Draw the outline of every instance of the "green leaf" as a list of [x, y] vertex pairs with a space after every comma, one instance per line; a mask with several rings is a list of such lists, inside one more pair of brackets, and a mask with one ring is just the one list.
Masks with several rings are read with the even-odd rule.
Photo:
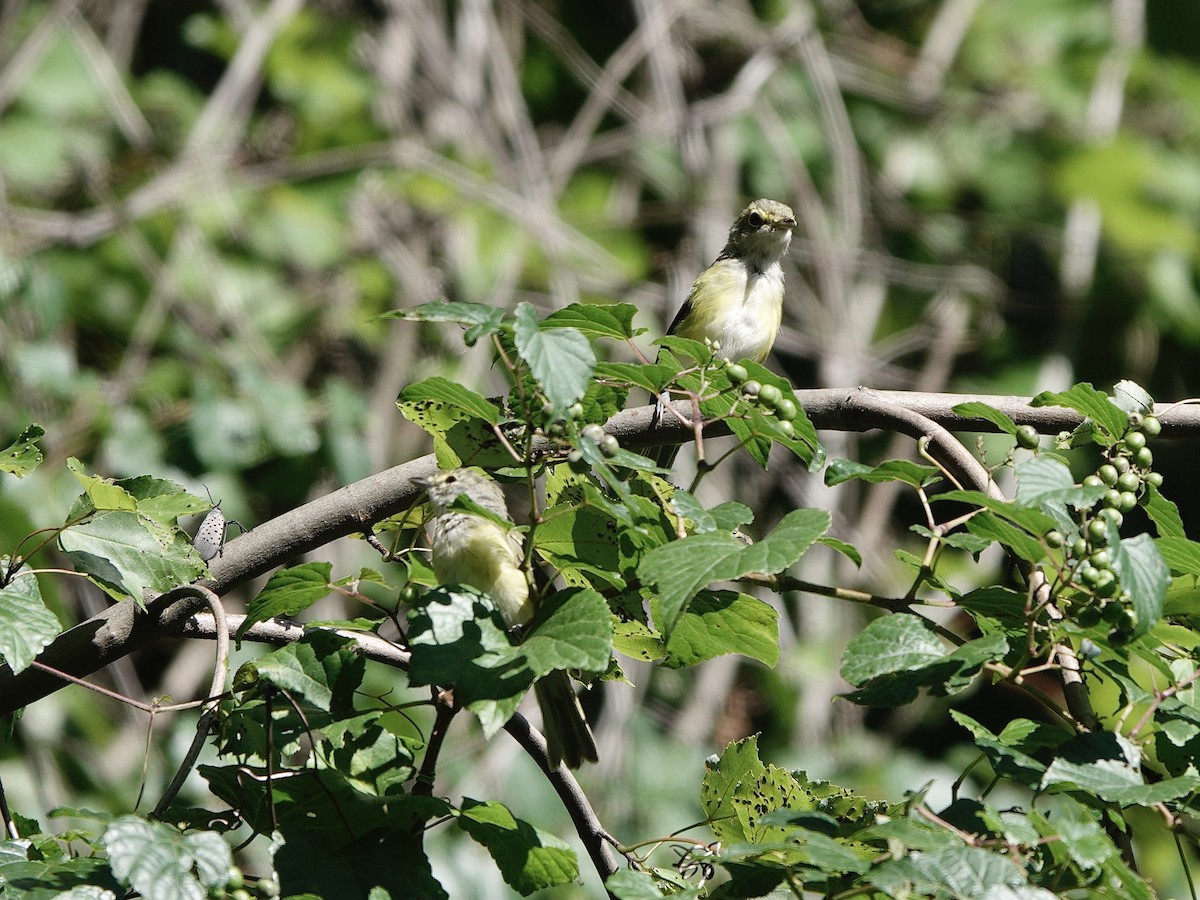
[[779, 658], [778, 614], [772, 606], [758, 598], [730, 591], [713, 591], [701, 590], [676, 623], [666, 647], [667, 655], [663, 665], [674, 668], [688, 666], [723, 655], [737, 653], [774, 666]]
[[599, 674], [607, 670], [611, 658], [613, 636], [612, 615], [604, 598], [594, 590], [569, 588], [555, 592], [541, 604], [519, 649], [521, 658], [537, 678], [555, 669], [575, 669]]
[[1091, 384], [1081, 383], [1073, 386], [1066, 392], [1043, 392], [1034, 397], [1030, 404], [1035, 407], [1056, 406], [1075, 410], [1091, 420], [1092, 424], [1101, 429], [1107, 437], [1105, 445], [1110, 446], [1123, 435], [1127, 427], [1127, 414], [1110, 401], [1108, 396], [1094, 388]]
[[1130, 380], [1123, 380], [1116, 383], [1113, 388], [1111, 401], [1126, 413], [1135, 412], [1145, 414], [1153, 413], [1154, 405], [1154, 399], [1146, 390], [1136, 383]]
[[1091, 506], [1104, 495], [1107, 487], [1078, 488], [1068, 467], [1059, 460], [1047, 455], [1039, 455], [1022, 461], [1013, 469], [1017, 479], [1017, 488], [1014, 499], [1019, 506], [1036, 507], [1047, 501], [1063, 502], [1078, 508]]
[[672, 382], [678, 373], [677, 369], [669, 365], [611, 362], [601, 361], [596, 364], [594, 372], [595, 378], [615, 382], [619, 384], [628, 384], [645, 389], [653, 395], [658, 395]]
[[526, 664], [519, 650], [510, 640], [502, 617], [489, 598], [468, 588], [455, 589], [437, 588], [426, 593], [409, 611], [409, 641], [412, 655], [408, 681], [415, 686], [434, 684], [455, 686], [457, 700], [481, 718], [486, 736], [491, 736], [508, 720], [537, 676]]
[[404, 416], [433, 437], [439, 467], [452, 468], [464, 465], [476, 465], [488, 468], [495, 468], [511, 465], [515, 460], [485, 421], [458, 405], [432, 399], [405, 400], [403, 392], [397, 400], [397, 405]]
[[1040, 542], [1024, 530], [1016, 527], [990, 512], [983, 512], [973, 516], [965, 525], [971, 533], [992, 541], [998, 542], [1011, 550], [1019, 557], [1027, 561], [1037, 563], [1045, 557], [1046, 551]]
[[1162, 495], [1158, 488], [1152, 485], [1146, 485], [1145, 492], [1142, 499], [1142, 505], [1147, 514], [1155, 524], [1159, 535], [1164, 538], [1182, 538], [1186, 536], [1184, 526], [1176, 504]]
[[67, 468], [83, 486], [93, 510], [114, 510], [133, 511], [137, 509], [136, 500], [126, 491], [111, 480], [88, 474], [80, 461], [72, 457], [67, 459]]
[[701, 787], [701, 802], [706, 821], [717, 839], [727, 842], [781, 842], [788, 839], [790, 830], [786, 827], [761, 823], [762, 817], [775, 810], [809, 810], [814, 808], [814, 799], [807, 786], [790, 773], [774, 766], [764, 766], [759, 757], [756, 737], [751, 737], [727, 746], [718, 761], [708, 761]]
[[872, 706], [895, 706], [910, 702], [923, 686], [938, 695], [952, 694], [966, 687], [986, 662], [1002, 658], [1009, 648], [1003, 634], [989, 634], [947, 652], [941, 639], [935, 635], [921, 617], [911, 614], [892, 614], [874, 620], [851, 641], [843, 655], [841, 673], [843, 678], [860, 689], [846, 695], [852, 702]]
[[184, 834], [172, 826], [134, 816], [124, 816], [112, 822], [101, 839], [114, 874], [149, 900], [204, 900], [209, 890], [224, 886], [228, 880], [233, 861], [229, 847], [214, 831]]
[[17, 575], [6, 585], [0, 589], [0, 657], [16, 675], [24, 671], [44, 648], [62, 631], [61, 624], [43, 602], [37, 577], [26, 571]]
[[1179, 537], [1164, 537], [1157, 539], [1156, 543], [1161, 557], [1174, 575], [1185, 575], [1200, 576], [1200, 544], [1179, 535]]
[[1112, 565], [1123, 588], [1129, 592], [1137, 619], [1134, 636], [1144, 634], [1161, 618], [1167, 588], [1170, 584], [1170, 572], [1159, 551], [1154, 539], [1143, 533], [1134, 537], [1123, 539], [1112, 548]]
[[238, 642], [254, 624], [279, 616], [292, 616], [306, 609], [330, 593], [331, 564], [324, 562], [312, 562], [276, 571], [256, 597], [247, 606], [246, 617], [233, 635]]
[[435, 376], [408, 386], [397, 397], [397, 404], [414, 404], [424, 401], [432, 401], [482, 420], [494, 426], [501, 422], [501, 411], [497, 406], [480, 395], [457, 383], [442, 377]]
[[[259, 679], [270, 683], [288, 692], [294, 701], [303, 701], [310, 711], [326, 712], [334, 719], [354, 713], [354, 692], [361, 684], [365, 671], [365, 659], [353, 649], [351, 640], [328, 631], [311, 630], [299, 641], [265, 655], [250, 663]], [[309, 724], [318, 725], [310, 719]]]
[[77, 569], [87, 574], [109, 594], [119, 599], [127, 595], [142, 604], [147, 596], [160, 594], [178, 585], [190, 583], [205, 573], [206, 569], [187, 536], [177, 529], [170, 529], [149, 521], [135, 513], [122, 510], [101, 510], [83, 522], [65, 528], [59, 535], [59, 544]]
[[431, 874], [429, 860], [412, 835], [425, 822], [451, 813], [447, 803], [437, 798], [390, 794], [386, 802], [355, 790], [333, 768], [293, 770], [270, 778], [265, 770], [244, 765], [221, 768], [201, 765], [198, 770], [218, 798], [239, 810], [254, 831], [264, 834], [276, 833], [272, 848], [282, 896], [289, 897], [306, 892], [321, 898], [367, 897], [372, 889], [380, 886], [394, 897], [444, 900], [448, 896]]
[[655, 622], [667, 640], [691, 600], [700, 589], [716, 582], [733, 580], [752, 572], [770, 575], [783, 571], [799, 559], [829, 528], [830, 518], [826, 510], [802, 509], [790, 512], [773, 531], [757, 544], [747, 545], [727, 534], [711, 533], [691, 535], [653, 549], [645, 554], [638, 568], [638, 575], [643, 583], [658, 585], [662, 621]]
[[37, 443], [44, 435], [44, 429], [37, 425], [30, 425], [7, 447], [0, 451], [0, 471], [23, 477], [36, 469], [43, 462], [43, 455]]
[[586, 337], [576, 328], [553, 328], [543, 330], [540, 326], [533, 306], [525, 301], [517, 306], [513, 333], [516, 347], [553, 407], [555, 416], [563, 415], [568, 407], [582, 397], [588, 388], [596, 362], [593, 350]]
[[[659, 888], [655, 879], [650, 873], [628, 869], [620, 869], [606, 880], [604, 884], [606, 891], [618, 900], [660, 900], [666, 896]], [[679, 895], [673, 891], [670, 896], [674, 897]]]
[[1146, 784], [1140, 770], [1140, 754], [1136, 746], [1121, 735], [1104, 732], [1095, 732], [1078, 736], [1061, 746], [1059, 754], [1048, 766], [1040, 786], [1043, 790], [1080, 790], [1116, 804], [1149, 806], [1188, 795], [1200, 787], [1200, 776], [1192, 774], [1161, 780], [1151, 785]]
[[[1037, 786], [1044, 774], [1047, 767], [1023, 750], [1023, 739], [1039, 728], [1050, 728], [1025, 719], [1012, 720], [1005, 728], [1002, 736], [998, 737], [972, 718], [957, 710], [951, 710], [950, 715], [959, 724], [970, 732], [976, 744], [984, 751], [997, 774], [1031, 787]], [[1071, 738], [1071, 732], [1058, 731], [1061, 741]]]
[[853, 562], [856, 566], [861, 568], [863, 561], [861, 553], [852, 545], [839, 539], [827, 535], [818, 539], [818, 543], [825, 545], [845, 556]]
[[952, 409], [953, 413], [962, 417], [972, 419], [981, 419], [994, 425], [1002, 432], [1015, 436], [1018, 427], [1009, 416], [1001, 411], [985, 403], [977, 401], [972, 401], [955, 405]]
[[915, 488], [929, 486], [941, 480], [941, 473], [936, 467], [918, 464], [907, 460], [888, 460], [876, 466], [872, 466], [846, 459], [835, 459], [830, 462], [826, 469], [825, 483], [830, 486], [836, 486], [850, 480], [860, 480], [871, 483], [899, 482]]
[[573, 303], [548, 315], [543, 321], [542, 328], [550, 328], [571, 327], [585, 335], [626, 340], [645, 332], [646, 329], [633, 329], [632, 322], [638, 310], [637, 306], [623, 303], [603, 304]]
[[976, 847], [959, 846], [940, 850], [912, 852], [901, 858], [889, 860], [871, 870], [871, 884], [891, 897], [965, 897], [977, 898], [994, 897], [1009, 900], [1055, 900], [1055, 893], [1028, 884], [1024, 868], [1014, 865], [1008, 856]]
[[453, 302], [435, 301], [407, 309], [389, 311], [376, 316], [374, 320], [397, 319], [427, 322], [459, 324], [468, 327], [464, 339], [469, 346], [474, 344], [478, 339], [499, 332], [503, 318], [503, 310], [490, 305], [466, 302]]
[[580, 874], [575, 853], [561, 840], [514, 816], [505, 806], [496, 801], [480, 802], [465, 797], [456, 821], [459, 827], [486, 848], [496, 863], [506, 883], [524, 896], [545, 889], [573, 882]]
[[119, 480], [115, 483], [135, 499], [138, 512], [165, 526], [175, 526], [179, 517], [195, 515], [213, 508], [210, 502], [188, 492], [180, 485], [172, 481], [148, 476], [138, 476]]

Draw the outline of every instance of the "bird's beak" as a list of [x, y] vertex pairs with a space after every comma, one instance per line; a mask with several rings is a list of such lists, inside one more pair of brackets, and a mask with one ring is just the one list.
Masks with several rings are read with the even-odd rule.
[[773, 223], [772, 227], [776, 230], [789, 230], [794, 228], [797, 224], [795, 219], [789, 218]]
[[426, 491], [429, 489], [433, 482], [433, 476], [419, 476], [411, 479], [411, 483], [417, 485], [421, 490]]

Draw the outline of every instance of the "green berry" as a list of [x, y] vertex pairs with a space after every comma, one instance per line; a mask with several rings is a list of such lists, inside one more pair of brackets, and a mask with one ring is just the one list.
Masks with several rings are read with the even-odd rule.
[[1111, 508], [1107, 508], [1100, 511], [1100, 520], [1106, 522], [1111, 530], [1115, 530], [1120, 528], [1123, 522], [1123, 514], [1117, 509]]
[[1141, 431], [1131, 431], [1126, 434], [1124, 438], [1125, 446], [1131, 451], [1136, 452], [1146, 446], [1146, 437]]
[[1125, 455], [1120, 455], [1111, 459], [1111, 464], [1117, 469], [1118, 473], [1125, 473], [1132, 467], [1129, 460]]
[[1119, 476], [1115, 487], [1120, 491], [1136, 491], [1140, 486], [1140, 479], [1134, 472], [1127, 472]]
[[1039, 446], [1040, 440], [1040, 436], [1035, 427], [1027, 424], [1018, 427], [1015, 435], [1018, 446], [1027, 449], [1035, 449]]
[[795, 428], [791, 421], [785, 420], [777, 423], [779, 429], [787, 439], [794, 439], [795, 435]]
[[280, 885], [272, 879], [265, 878], [258, 880], [257, 888], [259, 895], [266, 897], [278, 897], [280, 893]]
[[565, 426], [560, 422], [552, 422], [546, 429], [547, 434], [551, 437], [560, 438], [564, 436], [566, 432]]
[[598, 444], [605, 437], [605, 433], [603, 427], [595, 423], [590, 423], [581, 430], [581, 436]]
[[1115, 489], [1109, 489], [1105, 494], [1103, 499], [1106, 507], [1119, 507], [1121, 492]]
[[1056, 549], [1062, 547], [1065, 541], [1063, 534], [1059, 531], [1055, 530], [1051, 530], [1045, 534], [1045, 540], [1048, 546]]
[[618, 439], [612, 435], [606, 435], [599, 441], [598, 445], [601, 452], [605, 457], [613, 457], [620, 451], [620, 445]]
[[1081, 558], [1087, 554], [1087, 541], [1082, 537], [1078, 537], [1073, 543], [1071, 549], [1071, 555], [1075, 558]]
[[1111, 487], [1116, 484], [1119, 474], [1115, 466], [1107, 462], [1099, 468], [1096, 473], [1103, 483]]
[[231, 890], [235, 890], [244, 887], [245, 882], [243, 870], [236, 866], [230, 868], [226, 884], [227, 888]]
[[1103, 518], [1097, 518], [1090, 521], [1087, 528], [1088, 535], [1090, 539], [1096, 542], [1102, 543], [1106, 540], [1108, 528], [1107, 523]]
[[780, 420], [789, 422], [795, 419], [798, 414], [798, 409], [794, 401], [787, 397], [782, 397], [776, 405], [776, 415]]
[[567, 414], [573, 420], [577, 420], [582, 418], [584, 414], [584, 409], [582, 403], [577, 402], [568, 407]]
[[1127, 419], [1129, 428], [1135, 430], [1140, 429], [1143, 423], [1143, 416], [1141, 412], [1137, 411], [1133, 411], [1128, 414]]
[[1097, 475], [1088, 475], [1083, 480], [1083, 485], [1089, 487], [1099, 487], [1104, 485], [1104, 483]]
[[762, 386], [760, 382], [756, 380], [751, 380], [745, 382], [742, 386], [742, 390], [743, 394], [749, 397], [754, 397], [758, 395], [762, 389]]
[[1095, 567], [1102, 570], [1110, 569], [1112, 564], [1111, 559], [1111, 555], [1107, 549], [1099, 549], [1091, 554], [1088, 561]]
[[1156, 488], [1161, 486], [1163, 482], [1163, 475], [1158, 472], [1149, 472], [1146, 476], [1146, 482]]
[[252, 895], [245, 888], [235, 888], [237, 889], [230, 890], [228, 894], [229, 900], [253, 900]]
[[1088, 628], [1093, 627], [1099, 623], [1102, 615], [1100, 608], [1095, 605], [1083, 606], [1074, 616], [1075, 620], [1081, 627]]
[[741, 384], [747, 380], [748, 376], [748, 371], [744, 366], [735, 363], [727, 365], [725, 369], [726, 375], [731, 383], [735, 385]]
[[1101, 570], [1097, 579], [1092, 587], [1097, 596], [1104, 598], [1112, 597], [1118, 589], [1119, 583], [1114, 572], [1110, 570]]
[[1161, 433], [1162, 427], [1158, 418], [1152, 415], [1147, 415], [1142, 422], [1142, 432], [1149, 438], [1157, 437]]
[[1085, 562], [1079, 568], [1077, 572], [1078, 579], [1084, 584], [1090, 587], [1095, 584], [1100, 574], [1100, 570], [1089, 562]]
[[1136, 493], [1125, 491], [1120, 494], [1120, 502], [1117, 508], [1121, 513], [1128, 513], [1134, 510], [1138, 504], [1138, 498]]
[[1133, 459], [1134, 464], [1143, 469], [1149, 469], [1153, 464], [1153, 453], [1149, 448], [1143, 447], [1135, 452]]
[[765, 407], [772, 410], [782, 398], [782, 393], [780, 389], [774, 385], [770, 384], [766, 384], [761, 387], [758, 394], [758, 402]]

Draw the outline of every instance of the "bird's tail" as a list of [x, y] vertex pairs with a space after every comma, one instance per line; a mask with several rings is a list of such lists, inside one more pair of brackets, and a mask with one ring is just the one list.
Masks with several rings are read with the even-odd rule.
[[584, 761], [597, 762], [598, 756], [594, 737], [566, 672], [560, 670], [551, 672], [535, 683], [535, 693], [541, 710], [551, 766], [556, 767], [562, 761], [570, 768], [579, 768]]

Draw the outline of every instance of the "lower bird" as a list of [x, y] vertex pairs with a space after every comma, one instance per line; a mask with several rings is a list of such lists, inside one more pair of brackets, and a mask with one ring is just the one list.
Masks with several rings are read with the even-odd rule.
[[[492, 599], [509, 629], [526, 624], [535, 613], [527, 579], [521, 567], [523, 544], [515, 532], [486, 517], [451, 507], [461, 495], [498, 517], [508, 519], [507, 505], [499, 485], [480, 471], [458, 467], [417, 481], [427, 490], [434, 514], [429, 524], [433, 568], [440, 582], [472, 586]], [[541, 709], [551, 766], [564, 762], [571, 768], [577, 768], [585, 761], [597, 761], [596, 742], [566, 672], [557, 669], [538, 680], [533, 687]]]

